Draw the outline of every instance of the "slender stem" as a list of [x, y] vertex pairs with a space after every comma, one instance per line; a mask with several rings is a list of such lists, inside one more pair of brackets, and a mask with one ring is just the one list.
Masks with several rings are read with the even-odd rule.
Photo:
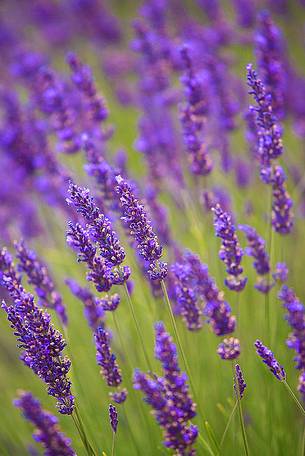
[[289, 385], [286, 380], [283, 380], [283, 382], [290, 395], [296, 404], [303, 415], [305, 416], [305, 411], [302, 405], [299, 401]]
[[[237, 401], [239, 413], [240, 422], [242, 433], [244, 448], [246, 456], [249, 456], [249, 449], [246, 432], [245, 427], [243, 414], [242, 409], [240, 392], [238, 380], [236, 377], [236, 373], [234, 368], [234, 376], [235, 390], [237, 398]], [[233, 367], [233, 362], [232, 365]]]
[[132, 300], [127, 287], [126, 283], [125, 282], [124, 287], [125, 291], [130, 310], [132, 315], [138, 336], [140, 340], [143, 353], [149, 370], [151, 372], [153, 371], [152, 368], [149, 358], [146, 351], [143, 337], [140, 328], [139, 324], [137, 320]]
[[92, 456], [92, 454], [88, 447], [85, 437], [79, 426], [79, 424], [73, 412], [72, 415], [71, 415], [76, 428], [78, 432], [85, 449], [88, 456]]
[[113, 434], [112, 437], [112, 443], [111, 456], [114, 456], [115, 442], [115, 432], [111, 433]]
[[301, 451], [300, 456], [305, 456], [305, 425], [303, 431], [302, 436], [301, 447]]
[[95, 456], [96, 454], [89, 441], [86, 435], [86, 434], [83, 423], [78, 410], [77, 406], [75, 406], [75, 416], [78, 422], [79, 426], [80, 429], [83, 435], [84, 441], [91, 455]]
[[230, 426], [231, 422], [236, 410], [238, 405], [238, 401], [236, 401], [233, 408], [231, 412], [228, 420], [223, 434], [220, 443], [220, 448], [221, 448], [223, 444], [227, 433]]

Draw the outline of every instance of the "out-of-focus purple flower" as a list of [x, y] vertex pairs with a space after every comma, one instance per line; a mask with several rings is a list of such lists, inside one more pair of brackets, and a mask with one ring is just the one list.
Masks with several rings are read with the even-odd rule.
[[266, 11], [262, 11], [258, 17], [258, 25], [255, 36], [255, 48], [258, 66], [261, 76], [267, 92], [271, 94], [271, 99], [272, 109], [279, 120], [285, 116], [285, 101], [287, 86], [287, 80], [286, 69], [284, 64], [285, 48], [282, 35], [279, 29], [272, 20], [271, 15]]
[[42, 445], [45, 451], [44, 455], [53, 456], [75, 456], [76, 454], [71, 446], [71, 442], [61, 431], [56, 417], [49, 412], [42, 409], [40, 402], [28, 392], [21, 392], [18, 399], [14, 400], [14, 405], [21, 410], [25, 418], [35, 425], [35, 431], [33, 435], [34, 440]]
[[[267, 92], [262, 82], [258, 77], [251, 64], [247, 65], [247, 78], [250, 89], [249, 94], [252, 95], [257, 104], [256, 108], [252, 106], [249, 108], [256, 113], [256, 120], [258, 140], [258, 155], [260, 162], [262, 168], [269, 167], [272, 161], [281, 156], [283, 151], [282, 136], [282, 129], [276, 122], [272, 107], [272, 99], [271, 94]], [[267, 183], [270, 181], [263, 176], [261, 176], [262, 180]]]
[[96, 356], [98, 365], [102, 366], [101, 367], [101, 373], [107, 383], [109, 387], [116, 387], [121, 384], [122, 378], [120, 370], [118, 365], [116, 361], [116, 357], [111, 351], [110, 345], [111, 335], [107, 330], [100, 326], [96, 330], [94, 334], [95, 341], [97, 352]]
[[[231, 309], [228, 303], [224, 300], [222, 292], [218, 290], [215, 282], [208, 272], [208, 267], [200, 262], [200, 258], [190, 252], [186, 252], [178, 262], [174, 263], [171, 269], [174, 277], [174, 282], [175, 288], [174, 293], [174, 297], [177, 302], [177, 313], [179, 313], [186, 319], [189, 329], [198, 329], [202, 326], [201, 315], [206, 315], [214, 333], [218, 336], [228, 334], [234, 331], [235, 327], [235, 317], [231, 315]], [[202, 309], [202, 297], [206, 303], [204, 309]]]
[[272, 373], [278, 380], [283, 381], [286, 379], [286, 374], [284, 368], [279, 364], [274, 355], [272, 351], [265, 346], [264, 346], [260, 340], [256, 340], [255, 344], [257, 354], [261, 357], [263, 361], [267, 366]]
[[72, 80], [77, 88], [83, 95], [86, 101], [86, 111], [90, 117], [94, 122], [102, 122], [106, 120], [108, 116], [108, 111], [106, 105], [105, 100], [97, 94], [97, 92], [93, 77], [92, 72], [89, 66], [83, 64], [79, 59], [74, 53], [69, 53], [67, 56], [67, 61], [70, 66], [72, 73]]
[[235, 8], [237, 19], [238, 24], [242, 27], [247, 28], [249, 28], [253, 26], [255, 21], [255, 2], [252, 0], [233, 0], [233, 3]]
[[137, 243], [137, 247], [140, 254], [149, 265], [148, 268], [148, 273], [151, 280], [161, 280], [165, 278], [167, 274], [167, 264], [160, 261], [162, 254], [162, 247], [159, 243], [158, 237], [154, 232], [151, 223], [148, 219], [144, 206], [138, 201], [134, 194], [130, 185], [119, 175], [116, 177], [117, 183], [116, 190], [119, 196], [123, 215], [122, 220], [128, 226], [130, 231], [130, 235], [134, 237]]
[[168, 448], [174, 449], [177, 454], [186, 454], [190, 455], [195, 453], [191, 447], [194, 443], [198, 435], [197, 427], [188, 421], [196, 415], [195, 406], [189, 394], [185, 374], [180, 372], [178, 363], [176, 347], [168, 333], [165, 330], [163, 323], [160, 322], [155, 325], [156, 337], [155, 354], [157, 359], [161, 361], [164, 373], [164, 377], [157, 377], [156, 375], [152, 378], [136, 369], [134, 376], [134, 389], [140, 389], [145, 395], [145, 401], [152, 406], [154, 415], [159, 425], [163, 428], [164, 436], [164, 445]]
[[304, 402], [305, 398], [305, 371], [302, 371], [300, 375], [298, 381], [298, 390], [300, 393]]
[[115, 433], [117, 432], [118, 420], [118, 416], [116, 408], [114, 405], [110, 404], [109, 407], [109, 414], [110, 424], [113, 431]]
[[281, 166], [278, 165], [273, 167], [271, 180], [273, 198], [272, 205], [272, 225], [275, 231], [281, 234], [285, 235], [290, 233], [293, 227], [294, 223], [293, 219], [294, 219], [292, 211], [293, 202], [286, 188], [286, 183], [285, 185], [286, 177], [284, 171]]
[[151, 215], [155, 225], [158, 236], [163, 245], [170, 245], [172, 241], [171, 237], [170, 228], [168, 224], [168, 220], [167, 211], [165, 207], [157, 200], [157, 192], [154, 186], [148, 185], [146, 188], [145, 195], [149, 209]]
[[270, 277], [264, 277], [270, 273], [270, 261], [269, 256], [266, 250], [265, 243], [264, 239], [260, 237], [256, 230], [252, 227], [248, 225], [240, 225], [239, 228], [241, 230], [245, 233], [247, 240], [248, 245], [245, 250], [246, 254], [254, 258], [253, 265], [256, 271], [259, 276], [256, 283], [255, 288], [264, 294], [268, 293], [275, 283], [268, 278]]
[[280, 262], [276, 264], [276, 266], [275, 270], [272, 275], [275, 281], [283, 284], [283, 283], [287, 281], [288, 277], [288, 273], [289, 271], [287, 266], [286, 263], [280, 263]]
[[241, 276], [243, 269], [240, 264], [242, 259], [243, 253], [238, 240], [235, 227], [231, 221], [231, 217], [228, 213], [224, 212], [220, 206], [216, 205], [213, 209], [214, 215], [214, 224], [216, 236], [222, 238], [222, 245], [219, 254], [220, 259], [225, 263], [227, 268], [226, 271], [229, 274], [225, 281], [226, 286], [232, 290], [237, 291], [242, 291], [246, 285], [247, 279]]
[[235, 367], [235, 376], [234, 389], [237, 396], [239, 396], [240, 400], [242, 398], [246, 387], [247, 386], [244, 380], [243, 374], [239, 364], [236, 364]]
[[238, 358], [240, 354], [240, 343], [238, 339], [233, 337], [232, 337], [222, 340], [224, 341], [218, 345], [217, 351], [218, 355], [224, 360], [232, 360]]
[[125, 402], [128, 393], [126, 388], [124, 388], [120, 391], [113, 392], [109, 394], [110, 397], [115, 403], [120, 404], [124, 402]]
[[37, 257], [36, 253], [32, 251], [25, 245], [24, 241], [20, 241], [19, 243], [15, 243], [16, 255], [19, 261], [18, 270], [25, 273], [27, 275], [29, 284], [34, 285], [38, 298], [38, 304], [44, 307], [54, 309], [65, 326], [68, 322], [65, 307], [63, 303], [61, 295], [56, 290], [52, 278], [51, 278], [46, 265], [41, 262]]
[[184, 135], [184, 139], [190, 158], [190, 170], [196, 175], [208, 175], [212, 170], [213, 165], [205, 144], [204, 131], [205, 118], [207, 111], [207, 102], [203, 87], [198, 75], [196, 75], [190, 55], [190, 49], [185, 45], [181, 50], [181, 54], [185, 69], [185, 73], [182, 79], [182, 82], [185, 88], [185, 93], [186, 103], [182, 110], [181, 121]]
[[21, 284], [21, 280], [18, 275], [11, 258], [8, 255], [4, 248], [1, 252], [1, 259], [0, 264], [2, 277], [1, 278], [1, 283], [8, 291], [13, 300], [13, 304], [9, 306], [3, 301], [2, 307], [7, 314], [8, 321], [10, 322], [18, 341], [18, 346], [23, 350], [20, 358], [31, 370], [48, 385], [48, 394], [56, 398], [59, 412], [63, 414], [72, 414], [74, 405], [74, 398], [71, 392], [71, 383], [67, 376], [71, 366], [70, 360], [62, 355], [64, 349], [66, 344], [61, 334], [52, 326], [50, 315], [45, 311], [43, 311], [35, 304], [33, 295], [25, 291]]
[[201, 200], [207, 210], [209, 211], [218, 204], [222, 209], [224, 211], [231, 214], [233, 219], [232, 208], [232, 204], [229, 192], [223, 187], [214, 187], [211, 189], [203, 192], [202, 195]]
[[239, 158], [237, 158], [234, 162], [234, 168], [236, 180], [237, 185], [241, 188], [243, 188], [247, 187], [250, 183], [252, 175], [252, 169], [251, 164], [247, 161], [243, 159]]
[[90, 327], [95, 330], [101, 322], [101, 321], [104, 316], [104, 309], [101, 303], [101, 300], [94, 296], [88, 288], [82, 287], [75, 281], [71, 279], [66, 279], [65, 282], [69, 287], [74, 296], [75, 296], [83, 303], [84, 307], [84, 313]]
[[288, 347], [295, 350], [297, 354], [295, 359], [296, 363], [296, 368], [301, 370], [305, 370], [305, 308], [296, 295], [293, 289], [289, 288], [285, 285], [280, 289], [279, 298], [286, 309], [287, 313], [285, 317], [289, 324], [292, 329], [292, 334], [289, 335], [287, 342]]

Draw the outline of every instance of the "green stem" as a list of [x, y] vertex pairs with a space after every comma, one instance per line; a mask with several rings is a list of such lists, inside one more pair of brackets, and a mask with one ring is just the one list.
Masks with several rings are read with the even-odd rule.
[[238, 405], [238, 401], [236, 401], [230, 415], [228, 420], [223, 434], [220, 443], [220, 448], [221, 448], [223, 444], [227, 433], [231, 423], [233, 417], [235, 413], [236, 409]]
[[283, 384], [284, 384], [287, 390], [292, 398], [303, 415], [305, 416], [305, 411], [303, 407], [299, 401], [289, 385], [288, 384], [286, 380], [283, 380]]
[[73, 412], [71, 416], [72, 418], [79, 435], [88, 456], [92, 456], [92, 454], [88, 447], [85, 437], [82, 431], [79, 426], [79, 424], [76, 418], [76, 417]]
[[115, 432], [111, 433], [113, 434], [112, 437], [112, 443], [111, 456], [114, 456], [115, 442]]
[[[234, 378], [235, 388], [239, 413], [240, 422], [242, 433], [244, 448], [246, 456], [249, 456], [250, 452], [249, 453], [249, 448], [247, 438], [245, 427], [243, 414], [242, 409], [240, 393], [238, 380], [236, 377], [236, 373], [234, 368]], [[233, 362], [232, 365], [233, 367]]]
[[140, 340], [142, 349], [148, 368], [150, 372], [153, 372], [153, 370], [148, 356], [146, 351], [143, 337], [140, 328], [139, 324], [137, 320], [132, 300], [127, 287], [126, 282], [124, 285], [124, 289], [126, 294], [128, 303], [136, 329], [138, 336]]
[[305, 425], [303, 431], [302, 436], [301, 447], [301, 451], [300, 456], [305, 456]]
[[92, 456], [96, 456], [96, 454], [89, 441], [86, 435], [86, 434], [83, 423], [78, 410], [77, 406], [75, 406], [75, 417], [78, 422], [79, 426], [80, 429], [83, 435], [84, 442], [90, 453], [88, 453]]

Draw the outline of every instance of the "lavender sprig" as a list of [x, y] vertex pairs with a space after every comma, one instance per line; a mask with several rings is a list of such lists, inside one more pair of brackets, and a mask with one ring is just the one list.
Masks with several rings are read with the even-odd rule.
[[76, 454], [71, 446], [71, 442], [61, 431], [60, 427], [59, 427], [57, 418], [49, 412], [42, 409], [39, 401], [28, 392], [21, 392], [18, 399], [14, 400], [14, 405], [20, 409], [27, 420], [34, 424], [35, 430], [33, 437], [35, 441], [41, 443], [45, 450], [45, 455], [50, 456], [75, 456]]
[[[66, 344], [61, 334], [52, 326], [50, 315], [45, 311], [43, 311], [35, 304], [33, 295], [27, 293], [21, 285], [15, 268], [6, 251], [2, 250], [1, 255], [1, 261], [5, 257], [6, 265], [2, 270], [2, 283], [7, 289], [10, 295], [13, 300], [13, 304], [9, 306], [3, 301], [2, 307], [7, 314], [8, 321], [10, 322], [18, 341], [18, 346], [23, 350], [20, 358], [31, 370], [48, 385], [48, 394], [56, 398], [59, 412], [63, 414], [72, 414], [74, 406], [74, 398], [71, 392], [71, 383], [67, 376], [71, 366], [71, 362], [67, 357], [63, 357], [62, 353]], [[18, 288], [13, 285], [17, 278]]]
[[243, 268], [241, 266], [241, 262], [243, 254], [243, 251], [240, 246], [236, 233], [235, 227], [231, 220], [231, 216], [227, 213], [223, 211], [219, 205], [213, 208], [214, 216], [214, 224], [216, 236], [222, 238], [222, 245], [219, 254], [220, 259], [225, 263], [227, 268], [226, 271], [229, 275], [225, 280], [225, 285], [230, 289], [238, 292], [243, 290], [247, 282], [247, 278], [242, 277]]
[[263, 361], [267, 366], [272, 373], [277, 379], [281, 381], [285, 381], [286, 379], [286, 373], [283, 367], [279, 364], [274, 355], [272, 351], [265, 346], [263, 344], [260, 340], [256, 340], [255, 344], [257, 354], [261, 357]]
[[28, 278], [28, 283], [34, 285], [38, 298], [38, 304], [44, 307], [54, 309], [57, 314], [64, 325], [67, 325], [68, 321], [65, 307], [64, 306], [61, 295], [56, 291], [54, 283], [45, 264], [42, 263], [37, 257], [36, 253], [28, 248], [22, 240], [21, 242], [15, 243], [16, 255], [19, 261], [18, 270], [25, 273]]
[[237, 396], [241, 399], [243, 396], [246, 386], [247, 386], [244, 380], [243, 374], [239, 364], [236, 364], [235, 367], [235, 376], [234, 389]]
[[137, 243], [137, 247], [140, 254], [149, 265], [147, 271], [151, 280], [161, 280], [165, 278], [167, 274], [167, 264], [160, 261], [162, 254], [162, 247], [159, 243], [158, 238], [153, 229], [143, 205], [139, 202], [133, 193], [131, 186], [120, 176], [116, 176], [117, 185], [116, 190], [119, 196], [123, 215], [122, 220], [129, 227], [130, 235], [134, 237]]
[[111, 351], [110, 344], [111, 336], [109, 332], [100, 326], [96, 330], [94, 334], [95, 341], [97, 352], [96, 359], [97, 357], [97, 362], [101, 367], [101, 373], [107, 383], [109, 387], [117, 387], [122, 382], [122, 378], [120, 370], [116, 361], [116, 357]]
[[114, 405], [110, 404], [109, 407], [109, 414], [110, 424], [113, 431], [115, 433], [117, 432], [118, 420], [118, 415], [116, 409], [116, 408]]
[[240, 354], [240, 344], [239, 339], [232, 337], [222, 340], [224, 341], [218, 345], [217, 351], [218, 355], [224, 360], [232, 360], [238, 358]]

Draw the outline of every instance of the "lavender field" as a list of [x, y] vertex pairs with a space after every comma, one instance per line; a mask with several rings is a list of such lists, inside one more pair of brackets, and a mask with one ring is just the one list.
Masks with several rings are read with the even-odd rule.
[[305, 456], [305, 282], [305, 2], [301, 0], [3, 0], [0, 4], [0, 297], [0, 456], [95, 456], [172, 455], [249, 456]]

